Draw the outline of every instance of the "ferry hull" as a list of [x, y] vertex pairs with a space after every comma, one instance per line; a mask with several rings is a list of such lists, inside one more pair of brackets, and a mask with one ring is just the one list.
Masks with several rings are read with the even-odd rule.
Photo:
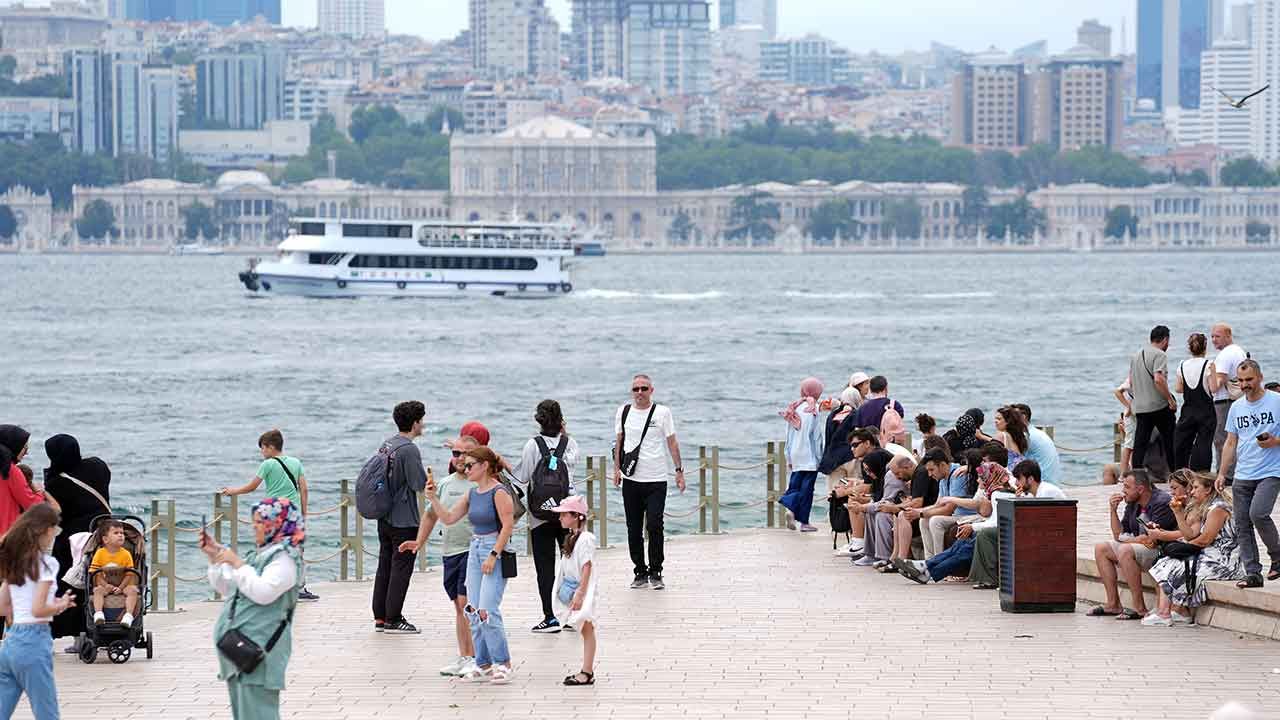
[[254, 273], [242, 273], [241, 281], [249, 291], [265, 295], [282, 295], [331, 298], [372, 296], [385, 297], [458, 297], [489, 295], [523, 299], [550, 299], [572, 292], [572, 285], [568, 283], [522, 284], [499, 282], [472, 282], [466, 283], [442, 281], [363, 279], [334, 279], [312, 278], [258, 272]]

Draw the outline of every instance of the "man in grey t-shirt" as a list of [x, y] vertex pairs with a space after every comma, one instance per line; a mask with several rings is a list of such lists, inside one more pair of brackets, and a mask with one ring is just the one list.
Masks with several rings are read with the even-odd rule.
[[1133, 468], [1146, 468], [1146, 456], [1150, 443], [1153, 429], [1159, 430], [1159, 440], [1169, 468], [1174, 470], [1174, 431], [1176, 423], [1176, 401], [1169, 389], [1166, 352], [1169, 345], [1170, 331], [1167, 326], [1157, 325], [1150, 332], [1150, 343], [1132, 356], [1130, 368], [1130, 379], [1133, 397], [1131, 404], [1136, 423], [1132, 461]]
[[416, 539], [420, 519], [416, 494], [424, 490], [426, 477], [421, 455], [413, 440], [421, 435], [425, 416], [425, 406], [420, 401], [405, 401], [394, 407], [393, 417], [399, 432], [385, 442], [392, 456], [388, 485], [393, 498], [392, 508], [388, 514], [377, 521], [379, 544], [378, 564], [373, 589], [372, 607], [376, 631], [394, 634], [418, 634], [420, 630], [402, 616], [402, 609], [414, 568], [415, 553], [399, 551], [400, 544]]

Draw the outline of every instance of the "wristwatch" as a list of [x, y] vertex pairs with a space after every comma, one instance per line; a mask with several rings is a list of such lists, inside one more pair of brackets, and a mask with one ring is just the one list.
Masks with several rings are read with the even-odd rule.
[[683, 473], [683, 468], [681, 467], [675, 467], [674, 469], [675, 473], [680, 474], [678, 473]]
[[500, 554], [496, 551], [492, 550], [491, 549], [490, 556], [494, 557], [498, 557], [499, 555]]

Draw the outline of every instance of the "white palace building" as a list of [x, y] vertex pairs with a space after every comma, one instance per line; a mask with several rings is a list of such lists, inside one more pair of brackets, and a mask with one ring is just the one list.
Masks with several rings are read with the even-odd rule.
[[[641, 124], [613, 121], [606, 130], [589, 128], [557, 117], [539, 117], [495, 135], [455, 135], [451, 140], [450, 191], [394, 190], [329, 177], [294, 185], [275, 185], [263, 172], [229, 171], [210, 184], [188, 184], [153, 178], [111, 187], [75, 187], [72, 219], [92, 201], [104, 200], [114, 209], [120, 236], [102, 241], [122, 249], [161, 250], [183, 241], [182, 208], [197, 201], [215, 209], [219, 234], [205, 242], [244, 247], [269, 247], [281, 241], [290, 215], [384, 219], [493, 220], [503, 218], [569, 222], [594, 235], [612, 251], [658, 251], [741, 250], [791, 252], [870, 248], [954, 248], [1011, 244], [1048, 249], [1227, 247], [1275, 243], [1280, 236], [1280, 189], [1155, 185], [1142, 188], [1112, 188], [1084, 184], [1047, 187], [1030, 193], [1031, 202], [1046, 213], [1047, 227], [1033, 238], [976, 239], [961, 223], [963, 186], [943, 183], [923, 184], [809, 181], [793, 185], [773, 182], [695, 191], [660, 191], [657, 187], [657, 147], [652, 131]], [[734, 201], [761, 192], [760, 201], [778, 204], [775, 238], [729, 239]], [[821, 244], [806, 236], [806, 228], [819, 205], [837, 199], [848, 200], [860, 230], [855, 236]], [[920, 237], [899, 237], [883, 230], [886, 203], [912, 198], [922, 210]], [[1128, 205], [1138, 217], [1136, 236], [1109, 239], [1104, 233], [1108, 209]], [[48, 245], [71, 249], [84, 244], [67, 219], [53, 228]], [[1016, 191], [990, 189], [991, 204], [1015, 200]], [[679, 216], [687, 230], [677, 239], [670, 229]]]

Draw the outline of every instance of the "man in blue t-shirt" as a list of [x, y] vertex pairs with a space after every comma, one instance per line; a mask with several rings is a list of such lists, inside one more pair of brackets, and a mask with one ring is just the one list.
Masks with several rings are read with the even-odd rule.
[[1280, 394], [1267, 392], [1264, 388], [1264, 378], [1258, 362], [1248, 358], [1237, 367], [1237, 377], [1243, 396], [1233, 402], [1227, 416], [1226, 425], [1227, 438], [1224, 444], [1217, 480], [1219, 489], [1226, 485], [1226, 469], [1235, 463], [1233, 490], [1233, 513], [1239, 536], [1241, 554], [1247, 576], [1236, 585], [1240, 587], [1261, 587], [1263, 583], [1262, 568], [1254, 532], [1255, 528], [1266, 546], [1271, 564], [1266, 580], [1280, 580], [1280, 539], [1275, 522], [1270, 517], [1280, 491]]

